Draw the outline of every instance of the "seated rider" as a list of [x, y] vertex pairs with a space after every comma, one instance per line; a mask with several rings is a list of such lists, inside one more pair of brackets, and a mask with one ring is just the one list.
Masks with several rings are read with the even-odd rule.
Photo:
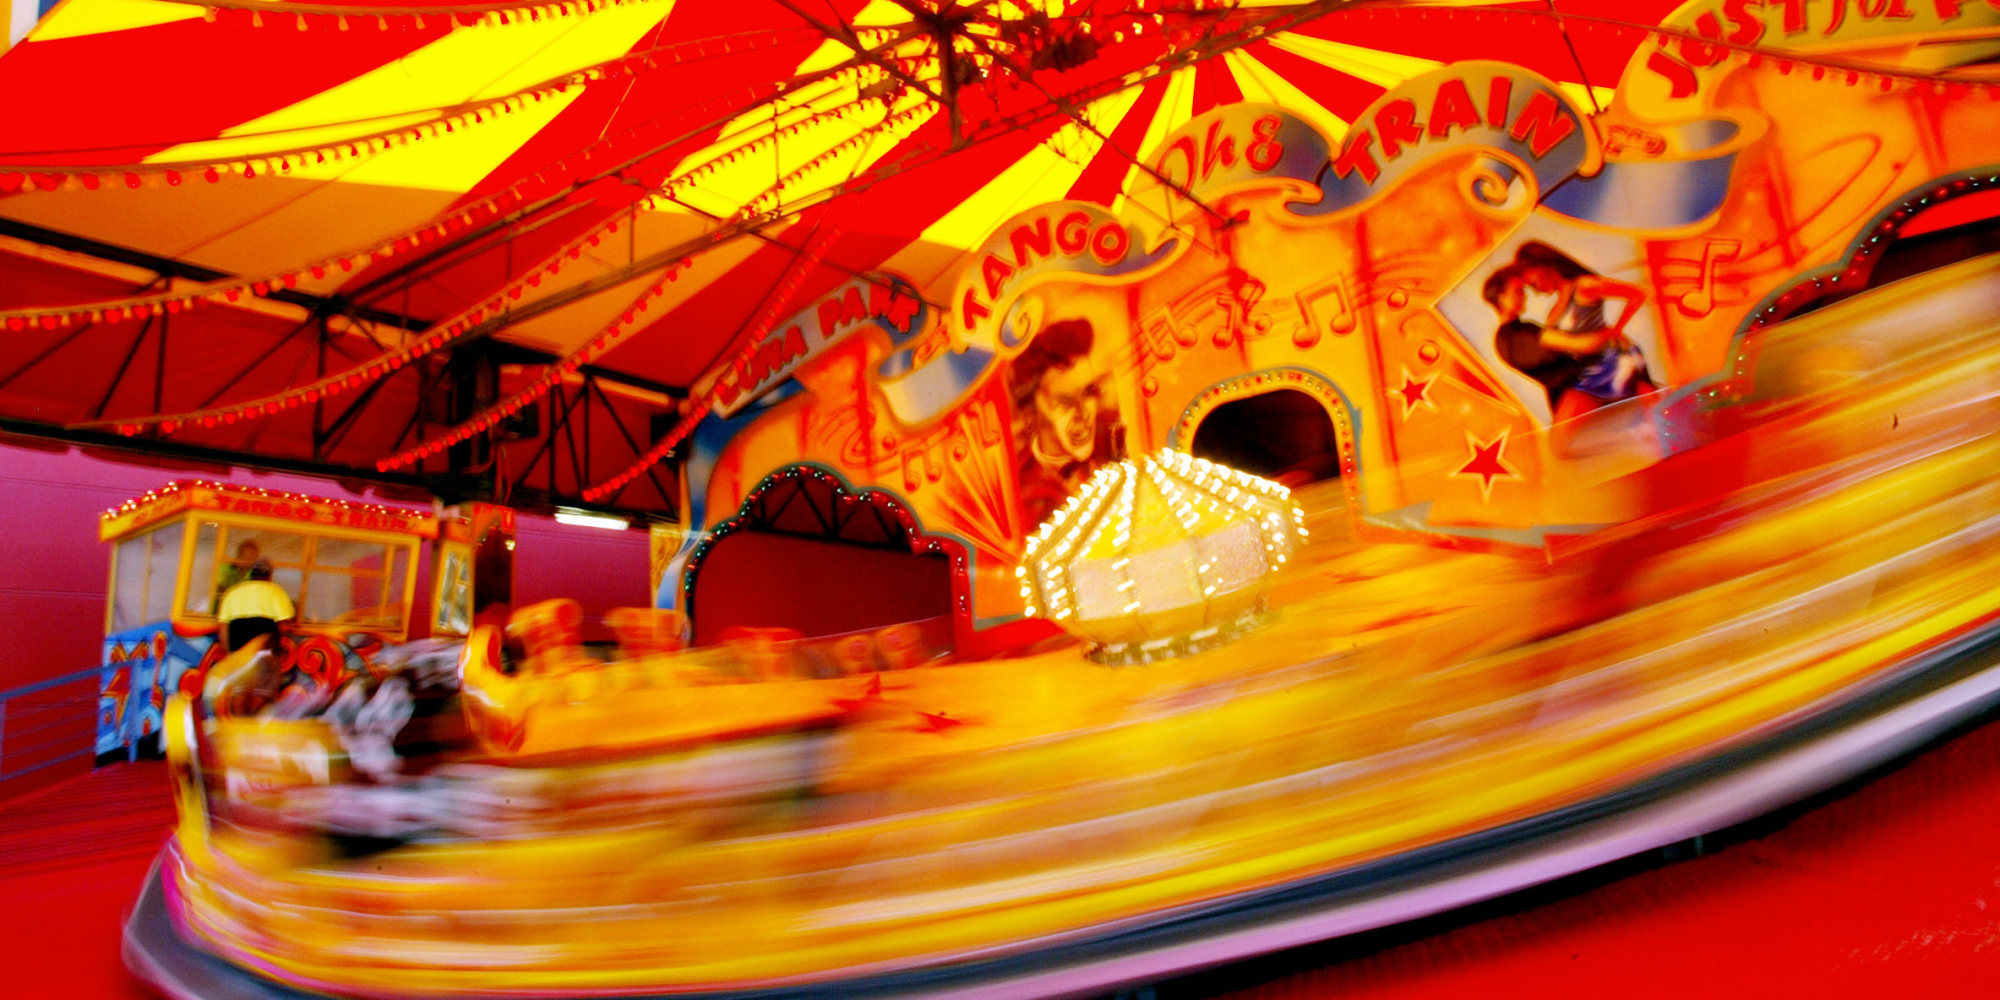
[[216, 614], [223, 631], [222, 639], [228, 652], [235, 653], [260, 636], [269, 637], [258, 657], [258, 665], [248, 695], [255, 704], [246, 708], [260, 707], [276, 696], [281, 674], [276, 665], [281, 623], [295, 617], [296, 611], [288, 592], [271, 580], [272, 568], [268, 561], [260, 559], [251, 566], [248, 579], [236, 584], [223, 594]]

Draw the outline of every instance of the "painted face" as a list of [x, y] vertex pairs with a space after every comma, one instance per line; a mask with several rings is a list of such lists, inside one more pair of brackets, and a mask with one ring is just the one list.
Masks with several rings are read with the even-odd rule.
[[1049, 369], [1041, 378], [1034, 396], [1034, 404], [1039, 420], [1037, 440], [1044, 453], [1063, 455], [1074, 461], [1086, 461], [1092, 457], [1096, 441], [1096, 427], [1102, 403], [1103, 379], [1095, 367], [1086, 359], [1066, 367]]
[[1562, 277], [1555, 269], [1543, 266], [1526, 267], [1522, 272], [1522, 277], [1527, 286], [1541, 292], [1548, 293], [1559, 291], [1565, 283]]

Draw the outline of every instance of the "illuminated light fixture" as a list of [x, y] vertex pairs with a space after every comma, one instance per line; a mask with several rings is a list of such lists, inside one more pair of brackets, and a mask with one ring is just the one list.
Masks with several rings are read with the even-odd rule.
[[1047, 618], [1093, 644], [1091, 659], [1108, 664], [1140, 663], [1197, 652], [1232, 641], [1269, 620], [1263, 595], [1270, 577], [1291, 558], [1306, 533], [1302, 511], [1291, 503], [1289, 491], [1279, 484], [1169, 449], [1154, 456], [1105, 466], [1029, 537], [1016, 577], [1029, 614]]
[[626, 519], [610, 515], [570, 509], [558, 509], [553, 516], [558, 523], [574, 526], [619, 530], [629, 529], [630, 524]]

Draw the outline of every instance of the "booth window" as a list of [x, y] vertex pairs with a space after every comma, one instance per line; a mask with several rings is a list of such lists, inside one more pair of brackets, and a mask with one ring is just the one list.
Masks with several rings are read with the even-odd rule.
[[449, 544], [443, 548], [442, 564], [438, 572], [440, 580], [433, 624], [434, 631], [460, 635], [468, 634], [471, 628], [472, 610], [472, 587], [471, 554], [468, 548], [460, 544]]
[[204, 581], [219, 580], [217, 565], [219, 526], [212, 521], [199, 524], [188, 577], [190, 581], [183, 610], [185, 614], [213, 615], [221, 588], [202, 585]]
[[193, 579], [213, 579], [214, 585], [206, 595], [191, 586], [185, 611], [192, 615], [210, 615], [226, 589], [247, 578], [252, 564], [258, 560], [272, 564], [272, 580], [292, 595], [302, 624], [345, 625], [396, 630], [403, 626], [405, 583], [410, 571], [410, 546], [209, 522], [199, 526]]
[[[393, 627], [400, 624], [402, 591], [400, 565], [391, 561], [389, 546], [384, 543], [334, 538], [316, 538], [311, 563], [300, 600], [301, 616], [308, 621]], [[390, 585], [392, 570], [397, 578], [393, 590]]]
[[165, 621], [171, 617], [185, 526], [179, 521], [119, 542], [115, 550], [111, 631], [115, 632]]

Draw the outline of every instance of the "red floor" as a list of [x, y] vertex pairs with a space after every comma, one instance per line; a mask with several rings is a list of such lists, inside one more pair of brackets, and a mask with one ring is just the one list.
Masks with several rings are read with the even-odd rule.
[[[1987, 723], [1821, 805], [1764, 822], [1704, 856], [1667, 864], [1638, 862], [1422, 925], [1306, 949], [1157, 986], [1155, 996], [1404, 998], [1754, 996], [2000, 996], [2000, 725]], [[147, 995], [126, 977], [118, 956], [119, 923], [171, 818], [166, 776], [158, 764], [116, 765], [6, 804], [0, 812], [0, 995], [13, 1000], [125, 1000]]]
[[15, 1000], [141, 1000], [152, 995], [126, 975], [119, 953], [122, 918], [173, 820], [170, 785], [164, 763], [116, 764], [0, 804], [0, 996]]

